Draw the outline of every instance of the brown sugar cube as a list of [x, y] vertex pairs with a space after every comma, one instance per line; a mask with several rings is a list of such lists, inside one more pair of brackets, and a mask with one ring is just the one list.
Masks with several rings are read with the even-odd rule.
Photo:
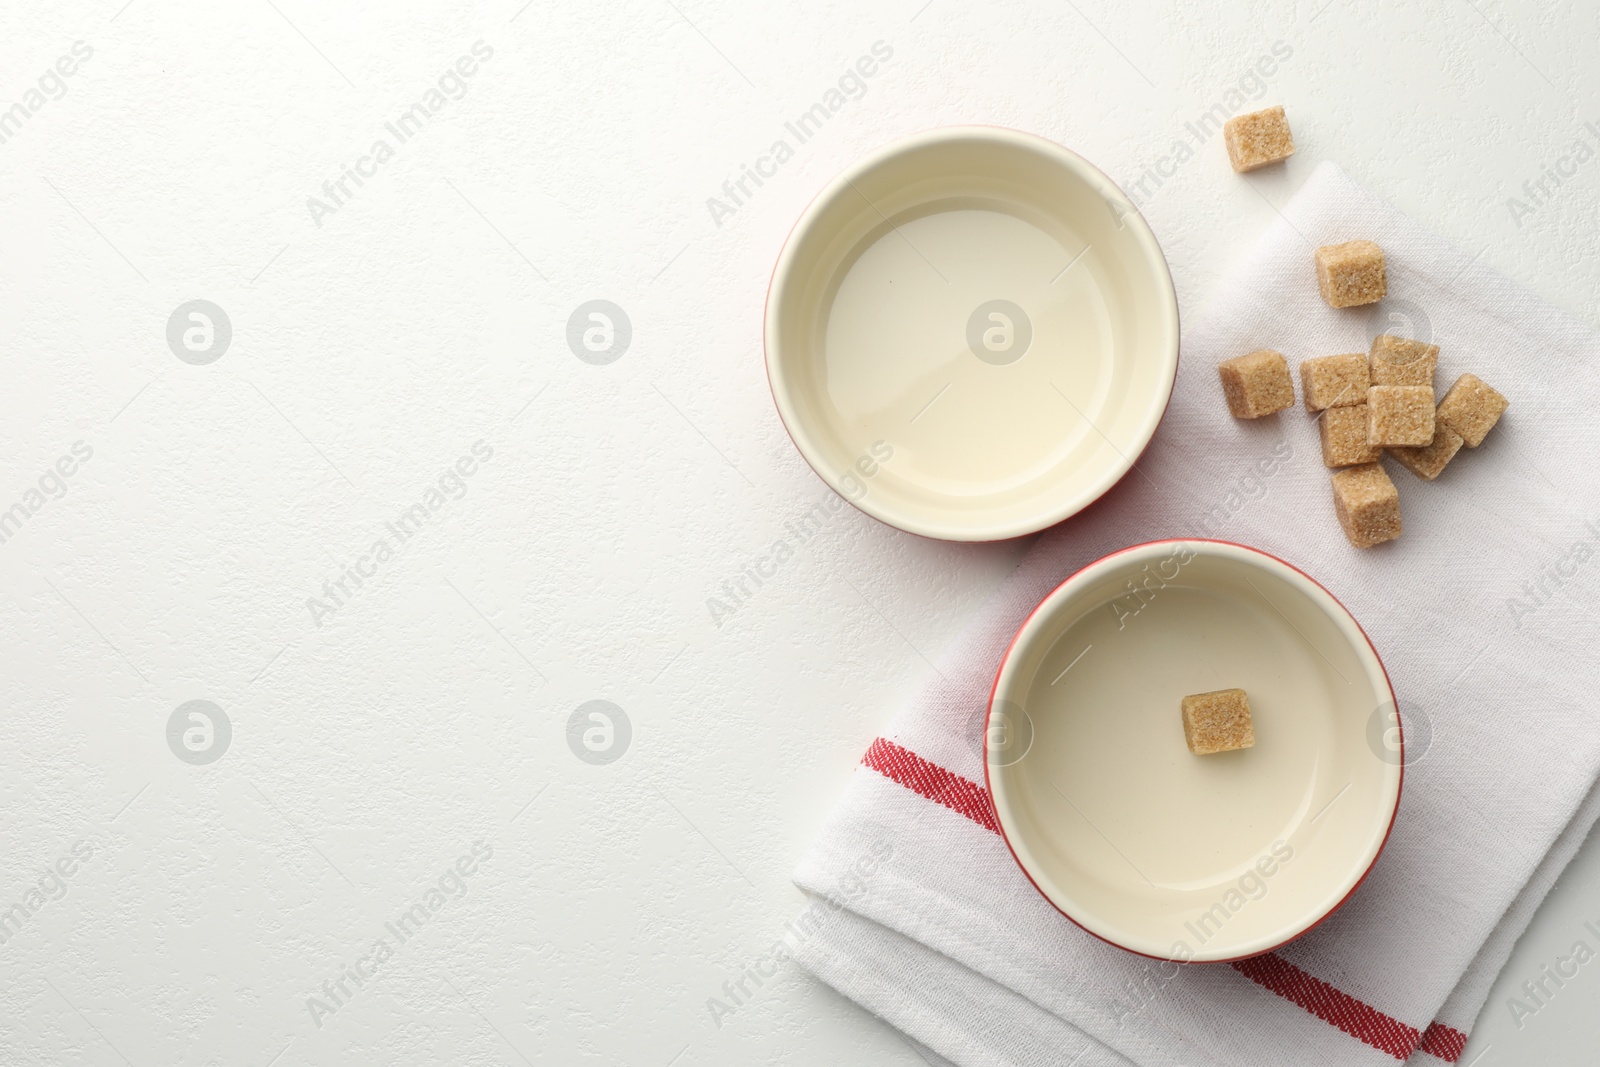
[[1286, 359], [1280, 353], [1269, 350], [1260, 350], [1221, 362], [1219, 372], [1230, 412], [1237, 418], [1254, 419], [1288, 408], [1294, 404], [1293, 384]]
[[1359, 353], [1310, 358], [1300, 362], [1302, 392], [1306, 409], [1313, 412], [1335, 407], [1360, 405], [1365, 403], [1367, 389], [1370, 387], [1368, 357]]
[[1385, 260], [1382, 249], [1370, 240], [1355, 240], [1345, 243], [1320, 247], [1314, 252], [1319, 289], [1324, 300], [1332, 307], [1339, 308], [1368, 304], [1381, 300], [1386, 294]]
[[1437, 417], [1462, 437], [1466, 447], [1476, 448], [1494, 426], [1510, 403], [1504, 396], [1469, 372], [1457, 379], [1438, 406]]
[[1389, 453], [1398, 462], [1419, 477], [1430, 481], [1435, 480], [1463, 445], [1462, 437], [1441, 421], [1437, 421], [1434, 439], [1430, 445], [1417, 448], [1401, 447], [1388, 449]]
[[1371, 385], [1398, 385], [1427, 386], [1432, 390], [1439, 351], [1438, 346], [1382, 333], [1372, 343], [1369, 355], [1370, 361]]
[[1353, 407], [1328, 408], [1320, 418], [1321, 441], [1324, 463], [1329, 469], [1378, 462], [1383, 450], [1368, 443], [1368, 418], [1366, 404]]
[[1238, 116], [1227, 121], [1224, 126], [1224, 138], [1232, 169], [1241, 173], [1286, 159], [1295, 152], [1293, 137], [1282, 105]]
[[1402, 531], [1398, 491], [1380, 464], [1374, 463], [1337, 471], [1331, 476], [1336, 514], [1351, 544], [1359, 548], [1365, 548], [1399, 537]]
[[1181, 711], [1186, 743], [1193, 754], [1204, 755], [1252, 747], [1255, 742], [1249, 701], [1244, 690], [1236, 688], [1186, 696], [1181, 701]]
[[1374, 386], [1369, 389], [1366, 404], [1368, 417], [1367, 436], [1369, 444], [1382, 447], [1399, 446], [1420, 447], [1430, 445], [1434, 438], [1435, 414], [1432, 388], [1428, 386]]

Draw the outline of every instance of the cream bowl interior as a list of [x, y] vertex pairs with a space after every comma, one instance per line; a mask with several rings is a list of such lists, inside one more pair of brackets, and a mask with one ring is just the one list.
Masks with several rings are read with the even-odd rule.
[[865, 512], [906, 531], [951, 540], [993, 540], [1034, 532], [1074, 514], [1101, 495], [1127, 471], [1148, 442], [1166, 406], [1176, 371], [1178, 332], [1176, 300], [1164, 258], [1147, 225], [1110, 180], [1071, 151], [1032, 135], [988, 127], [954, 127], [921, 134], [881, 149], [836, 179], [805, 211], [779, 258], [768, 299], [765, 333], [769, 378], [780, 415], [803, 456], [820, 475]]
[[[1365, 875], [1385, 841], [1398, 805], [1403, 765], [1384, 733], [1399, 728], [1383, 664], [1353, 618], [1326, 590], [1283, 561], [1240, 545], [1200, 541], [1153, 543], [1108, 556], [1073, 576], [1044, 601], [1020, 631], [997, 676], [986, 736], [986, 771], [1003, 834], [1026, 874], [1056, 907], [1091, 933], [1131, 951], [1169, 959], [1217, 962], [1260, 954], [1299, 936], [1337, 908]], [[1198, 757], [1187, 750], [1179, 712], [1182, 696], [1234, 687], [1247, 690], [1256, 742], [1247, 749]]]

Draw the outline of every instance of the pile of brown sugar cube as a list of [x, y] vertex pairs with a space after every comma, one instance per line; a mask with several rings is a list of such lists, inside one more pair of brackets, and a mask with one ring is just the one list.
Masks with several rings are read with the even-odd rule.
[[[1319, 413], [1323, 462], [1331, 470], [1335, 512], [1350, 542], [1361, 549], [1397, 538], [1402, 530], [1398, 493], [1379, 459], [1386, 453], [1419, 478], [1434, 481], [1462, 448], [1478, 448], [1508, 406], [1508, 399], [1473, 374], [1463, 373], [1436, 404], [1434, 382], [1440, 348], [1425, 342], [1383, 334], [1374, 339], [1368, 352], [1314, 357], [1300, 362], [1301, 389], [1307, 412]], [[1294, 405], [1294, 388], [1287, 361], [1280, 353], [1263, 349], [1222, 362], [1219, 369], [1229, 409], [1236, 418], [1260, 418]], [[1387, 288], [1383, 251], [1372, 241], [1358, 240], [1316, 249], [1317, 280], [1325, 302], [1337, 308], [1369, 304], [1384, 298]]]

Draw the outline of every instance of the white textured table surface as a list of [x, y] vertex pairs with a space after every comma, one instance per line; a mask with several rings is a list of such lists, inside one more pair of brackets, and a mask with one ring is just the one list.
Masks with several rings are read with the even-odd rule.
[[[896, 1033], [804, 975], [785, 968], [720, 1019], [706, 1005], [771, 945], [801, 901], [787, 877], [870, 738], [1024, 546], [949, 546], [904, 536], [844, 509], [807, 534], [793, 526], [830, 492], [796, 455], [774, 414], [760, 359], [760, 313], [769, 269], [792, 220], [824, 181], [867, 149], [929, 125], [972, 121], [1017, 126], [1067, 143], [1131, 189], [1167, 250], [1186, 316], [1319, 159], [1333, 158], [1379, 193], [1574, 314], [1596, 323], [1600, 8], [1540, 12], [1504, 3], [1168, 5], [1143, 2], [743, 4], [658, 0], [603, 5], [473, 4], [29, 0], [0, 9], [0, 247], [3, 256], [0, 541], [0, 910], [0, 1064], [186, 1065], [919, 1063]], [[1463, 1063], [1591, 1063], [1600, 969], [1583, 968], [1533, 1013], [1512, 1013], [1506, 999], [1599, 924], [1600, 846], [1587, 848], [1508, 967]], [[1187, 123], [1276, 101], [1288, 106], [1300, 152], [1287, 166], [1242, 180]], [[614, 330], [583, 335], [591, 300], [609, 301]], [[786, 124], [823, 105], [803, 144]], [[610, 701], [608, 729], [583, 704]]]

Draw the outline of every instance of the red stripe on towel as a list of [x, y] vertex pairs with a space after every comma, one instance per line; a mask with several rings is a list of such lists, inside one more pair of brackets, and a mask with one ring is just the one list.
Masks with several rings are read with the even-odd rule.
[[1419, 1046], [1420, 1050], [1447, 1062], [1454, 1063], [1463, 1055], [1467, 1041], [1467, 1034], [1441, 1023], [1435, 1020], [1423, 1034]]
[[1372, 1047], [1404, 1060], [1418, 1047], [1421, 1039], [1420, 1031], [1339, 990], [1273, 953], [1231, 963], [1232, 967], [1251, 980]]
[[944, 805], [998, 835], [999, 829], [988, 792], [984, 787], [924, 759], [905, 748], [881, 737], [874, 740], [862, 760], [862, 764], [920, 795]]
[[[1403, 1061], [1418, 1049], [1452, 1064], [1460, 1058], [1467, 1040], [1464, 1033], [1436, 1021], [1424, 1033], [1341, 991], [1273, 953], [1230, 964], [1240, 974], [1366, 1044]], [[929, 761], [898, 744], [881, 737], [874, 740], [860, 763], [923, 797], [943, 805], [998, 835], [1000, 831], [989, 793], [983, 786]]]

